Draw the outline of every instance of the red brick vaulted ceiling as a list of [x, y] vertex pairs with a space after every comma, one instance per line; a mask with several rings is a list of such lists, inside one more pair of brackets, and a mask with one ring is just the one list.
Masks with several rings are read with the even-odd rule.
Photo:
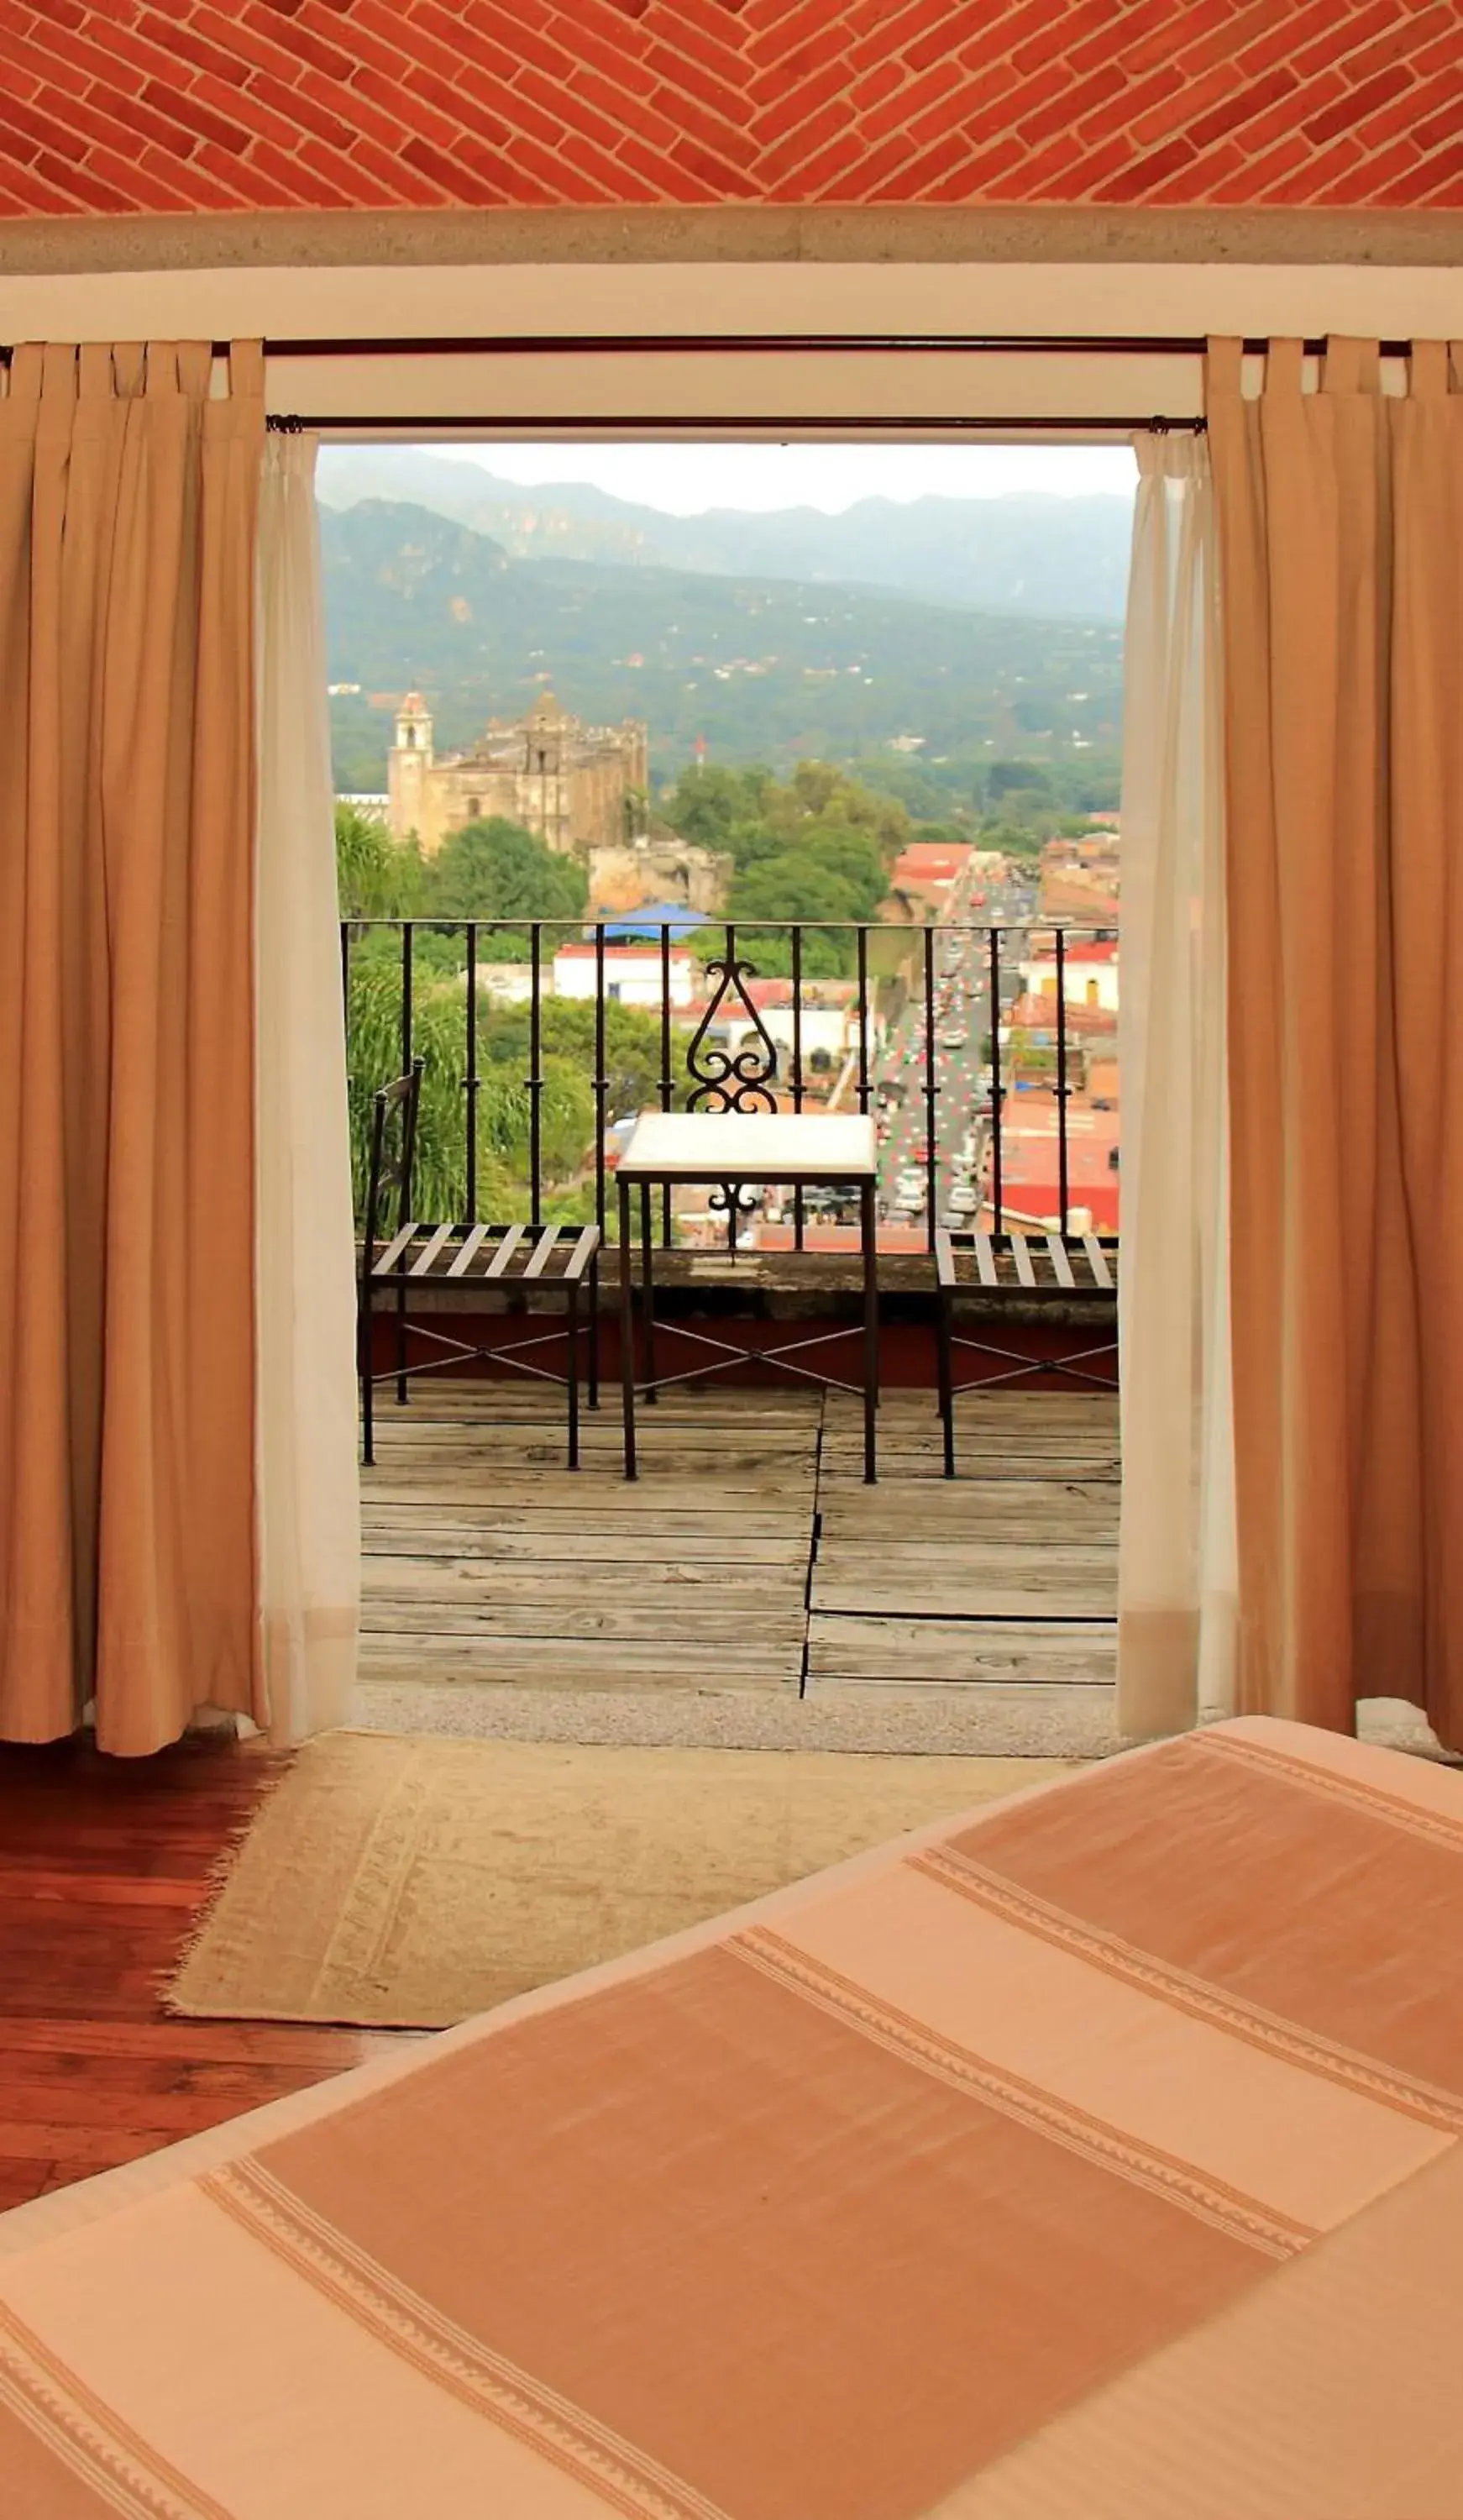
[[0, 216], [206, 211], [768, 203], [1463, 206], [1463, 0], [0, 0]]

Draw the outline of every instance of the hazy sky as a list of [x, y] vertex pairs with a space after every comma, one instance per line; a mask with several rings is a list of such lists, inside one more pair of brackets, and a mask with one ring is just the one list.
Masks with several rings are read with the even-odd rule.
[[761, 512], [807, 505], [834, 514], [870, 495], [906, 501], [931, 493], [966, 499], [1033, 489], [1064, 494], [1103, 492], [1131, 496], [1136, 480], [1135, 459], [1129, 446], [966, 446], [893, 444], [559, 443], [435, 446], [431, 452], [473, 463], [523, 485], [589, 481], [618, 497], [679, 515], [692, 515], [717, 506]]

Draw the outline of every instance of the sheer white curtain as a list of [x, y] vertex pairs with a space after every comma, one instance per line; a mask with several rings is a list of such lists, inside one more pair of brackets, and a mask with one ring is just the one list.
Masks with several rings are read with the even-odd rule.
[[1126, 647], [1120, 1052], [1123, 1101], [1120, 1330], [1123, 1482], [1119, 1581], [1118, 1725], [1137, 1738], [1179, 1731], [1232, 1705], [1236, 1581], [1228, 1297], [1227, 1138], [1222, 746], [1217, 535], [1209, 451], [1201, 438], [1153, 434], [1137, 439], [1139, 471]]
[[346, 1721], [355, 1673], [360, 1583], [359, 1491], [356, 1453], [354, 1252], [321, 567], [314, 478], [318, 440], [308, 435], [271, 435], [266, 442], [258, 539], [258, 818], [256, 915], [257, 1279], [257, 1447], [261, 1617], [272, 1738], [290, 1742]]

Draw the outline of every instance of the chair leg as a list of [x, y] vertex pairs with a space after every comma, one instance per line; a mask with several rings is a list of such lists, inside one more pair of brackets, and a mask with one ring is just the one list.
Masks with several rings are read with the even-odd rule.
[[620, 1275], [620, 1350], [625, 1478], [634, 1482], [638, 1475], [635, 1419], [635, 1331], [631, 1260], [631, 1186], [622, 1179], [617, 1186], [619, 1212], [618, 1263]]
[[374, 1466], [374, 1367], [373, 1344], [374, 1312], [369, 1291], [359, 1316], [358, 1340], [361, 1372], [365, 1466]]
[[579, 1291], [577, 1282], [570, 1280], [566, 1291], [566, 1377], [568, 1416], [568, 1468], [578, 1471], [579, 1465], [579, 1378], [578, 1370]]
[[654, 1317], [653, 1259], [653, 1240], [650, 1186], [646, 1184], [642, 1187], [641, 1201], [643, 1370], [646, 1404], [657, 1404]]
[[953, 1415], [953, 1300], [949, 1291], [943, 1287], [939, 1290], [938, 1304], [937, 1351], [939, 1405], [943, 1433], [943, 1475], [949, 1479], [955, 1477]]
[[599, 1405], [600, 1323], [598, 1255], [597, 1251], [590, 1264], [589, 1277], [589, 1301], [588, 1380], [587, 1402], [590, 1410], [598, 1410]]

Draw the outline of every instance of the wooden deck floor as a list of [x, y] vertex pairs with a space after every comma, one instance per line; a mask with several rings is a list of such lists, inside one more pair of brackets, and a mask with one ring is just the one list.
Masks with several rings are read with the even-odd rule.
[[708, 1388], [672, 1392], [641, 1417], [641, 1479], [622, 1479], [618, 1411], [610, 1402], [587, 1423], [581, 1471], [564, 1468], [562, 1412], [552, 1393], [431, 1381], [416, 1384], [408, 1409], [380, 1408], [376, 1467], [363, 1473], [365, 1586], [362, 1679], [384, 1684], [422, 1679], [594, 1689], [698, 1688], [822, 1692], [989, 1684], [1101, 1685], [1114, 1678], [1118, 1479], [1117, 1403], [1101, 1395], [995, 1393], [960, 1403], [957, 1481], [941, 1479], [938, 1418], [929, 1395], [893, 1392], [880, 1407], [880, 1481], [864, 1486], [859, 1404], [841, 1395]]

